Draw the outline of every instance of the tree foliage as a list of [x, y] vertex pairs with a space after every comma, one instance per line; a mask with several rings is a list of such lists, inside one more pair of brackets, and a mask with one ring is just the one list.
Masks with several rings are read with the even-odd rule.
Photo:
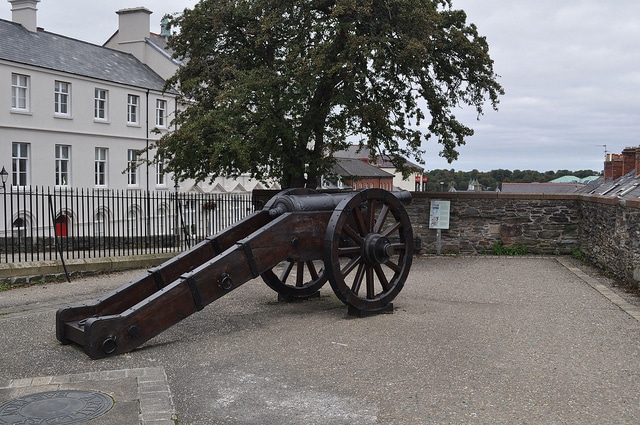
[[333, 160], [332, 153], [357, 140], [371, 149], [372, 155], [389, 154], [396, 158], [398, 168], [402, 169], [404, 158], [421, 162], [422, 142], [433, 136], [443, 145], [440, 155], [451, 161], [457, 158], [457, 149], [474, 131], [457, 120], [452, 110], [462, 105], [471, 105], [480, 116], [487, 100], [495, 110], [503, 90], [497, 80], [486, 39], [479, 35], [475, 25], [467, 24], [465, 11], [453, 9], [450, 0], [202, 0], [192, 8], [170, 18], [169, 26], [176, 30], [169, 44], [183, 64], [168, 82], [168, 87], [178, 88], [187, 107], [177, 113], [175, 120], [177, 130], [162, 137], [155, 148], [179, 179], [192, 178], [201, 181], [216, 176], [234, 176], [246, 172], [258, 179], [279, 178], [283, 187], [315, 186], [320, 175], [330, 170]]
[[448, 170], [442, 169], [435, 169], [426, 173], [428, 180], [427, 191], [441, 191], [443, 185], [445, 191], [453, 188], [457, 190], [467, 190], [470, 181], [475, 179], [483, 186], [484, 190], [494, 190], [501, 187], [503, 182], [512, 183], [531, 183], [535, 182], [542, 183], [551, 181], [564, 176], [574, 176], [579, 178], [583, 178], [600, 174], [592, 170], [582, 170], [576, 171], [562, 170], [541, 172], [534, 170], [510, 170], [502, 169], [492, 170], [488, 172], [481, 172], [477, 170], [467, 171], [457, 171], [453, 169]]

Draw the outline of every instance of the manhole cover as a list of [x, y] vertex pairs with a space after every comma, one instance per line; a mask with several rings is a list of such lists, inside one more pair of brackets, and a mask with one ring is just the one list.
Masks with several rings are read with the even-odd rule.
[[54, 391], [42, 392], [19, 397], [0, 405], [0, 424], [11, 424], [15, 425], [26, 424], [41, 424], [45, 425], [56, 424], [71, 424], [91, 420], [107, 412], [113, 405], [113, 401], [109, 396], [96, 392], [71, 390]]

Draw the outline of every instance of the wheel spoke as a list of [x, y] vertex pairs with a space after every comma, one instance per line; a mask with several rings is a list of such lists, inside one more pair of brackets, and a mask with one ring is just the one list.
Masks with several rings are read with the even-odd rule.
[[286, 282], [292, 270], [295, 263], [294, 262], [288, 261], [285, 266], [284, 269], [281, 274], [280, 279], [282, 282]]
[[367, 267], [366, 270], [366, 283], [367, 295], [367, 299], [373, 299], [375, 296], [375, 281], [374, 277], [373, 268], [371, 267]]
[[369, 201], [368, 208], [369, 212], [367, 229], [367, 233], [373, 232], [374, 227], [375, 223], [376, 199], [370, 199]]
[[373, 233], [380, 233], [380, 232], [387, 217], [389, 211], [389, 207], [386, 203], [382, 207], [374, 226], [372, 230]]
[[364, 276], [364, 273], [365, 267], [364, 263], [360, 263], [352, 285], [351, 287], [351, 291], [355, 294], [357, 295], [359, 293]]
[[389, 260], [383, 264], [386, 266], [395, 272], [397, 272], [396, 273], [401, 271], [401, 267], [397, 264]]
[[296, 273], [296, 287], [302, 287], [304, 284], [304, 263], [300, 262], [298, 264], [297, 262]]
[[307, 268], [309, 271], [310, 275], [313, 280], [317, 280], [319, 277], [319, 275], [316, 269], [315, 265], [312, 261], [308, 261], [304, 264], [306, 264]]
[[340, 247], [338, 248], [338, 252], [340, 256], [348, 256], [352, 254], [359, 254], [361, 250], [361, 246], [350, 246], [346, 247]]
[[345, 265], [345, 267], [340, 270], [341, 274], [345, 277], [349, 275], [358, 264], [361, 263], [362, 258], [359, 254], [358, 256], [354, 257], [350, 262]]
[[402, 223], [398, 221], [393, 225], [387, 229], [381, 235], [386, 237], [388, 236], [394, 232], [399, 228], [401, 227]]
[[[360, 233], [358, 234], [362, 235], [366, 235], [368, 232], [364, 217], [363, 218], [362, 212], [359, 206], [358, 206], [354, 208], [353, 212], [354, 212], [353, 216], [357, 226]], [[344, 227], [349, 227], [348, 225]]]
[[383, 289], [383, 291], [388, 291], [391, 287], [387, 278], [380, 264], [375, 264], [374, 269], [378, 278]]
[[364, 240], [360, 234], [355, 230], [348, 225], [344, 225], [343, 232], [356, 242], [357, 244], [361, 244], [365, 241]]

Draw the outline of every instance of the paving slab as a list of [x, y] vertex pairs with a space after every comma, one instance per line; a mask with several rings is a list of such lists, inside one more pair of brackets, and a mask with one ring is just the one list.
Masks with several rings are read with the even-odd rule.
[[245, 285], [174, 326], [131, 353], [100, 360], [90, 360], [78, 346], [59, 344], [55, 338], [55, 312], [58, 307], [92, 300], [144, 272], [138, 271], [85, 278], [69, 283], [39, 285], [0, 293], [0, 404], [20, 396], [51, 390], [90, 390], [109, 395], [114, 401], [113, 408], [89, 424], [410, 424], [640, 424], [640, 410], [636, 395], [640, 390], [640, 364], [638, 299], [622, 290], [616, 281], [568, 257], [422, 257], [416, 258], [405, 287], [394, 302], [394, 313], [354, 319], [326, 284], [320, 298], [289, 304], [276, 302], [276, 295], [258, 279]]

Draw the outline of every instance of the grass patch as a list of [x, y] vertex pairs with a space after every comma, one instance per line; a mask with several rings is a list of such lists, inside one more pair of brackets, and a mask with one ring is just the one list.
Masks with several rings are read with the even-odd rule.
[[493, 255], [512, 256], [522, 256], [527, 254], [527, 250], [525, 246], [521, 245], [510, 246], [506, 246], [500, 241], [494, 244], [492, 251]]
[[571, 253], [573, 258], [582, 262], [586, 262], [586, 257], [584, 253], [577, 248], [573, 248]]

